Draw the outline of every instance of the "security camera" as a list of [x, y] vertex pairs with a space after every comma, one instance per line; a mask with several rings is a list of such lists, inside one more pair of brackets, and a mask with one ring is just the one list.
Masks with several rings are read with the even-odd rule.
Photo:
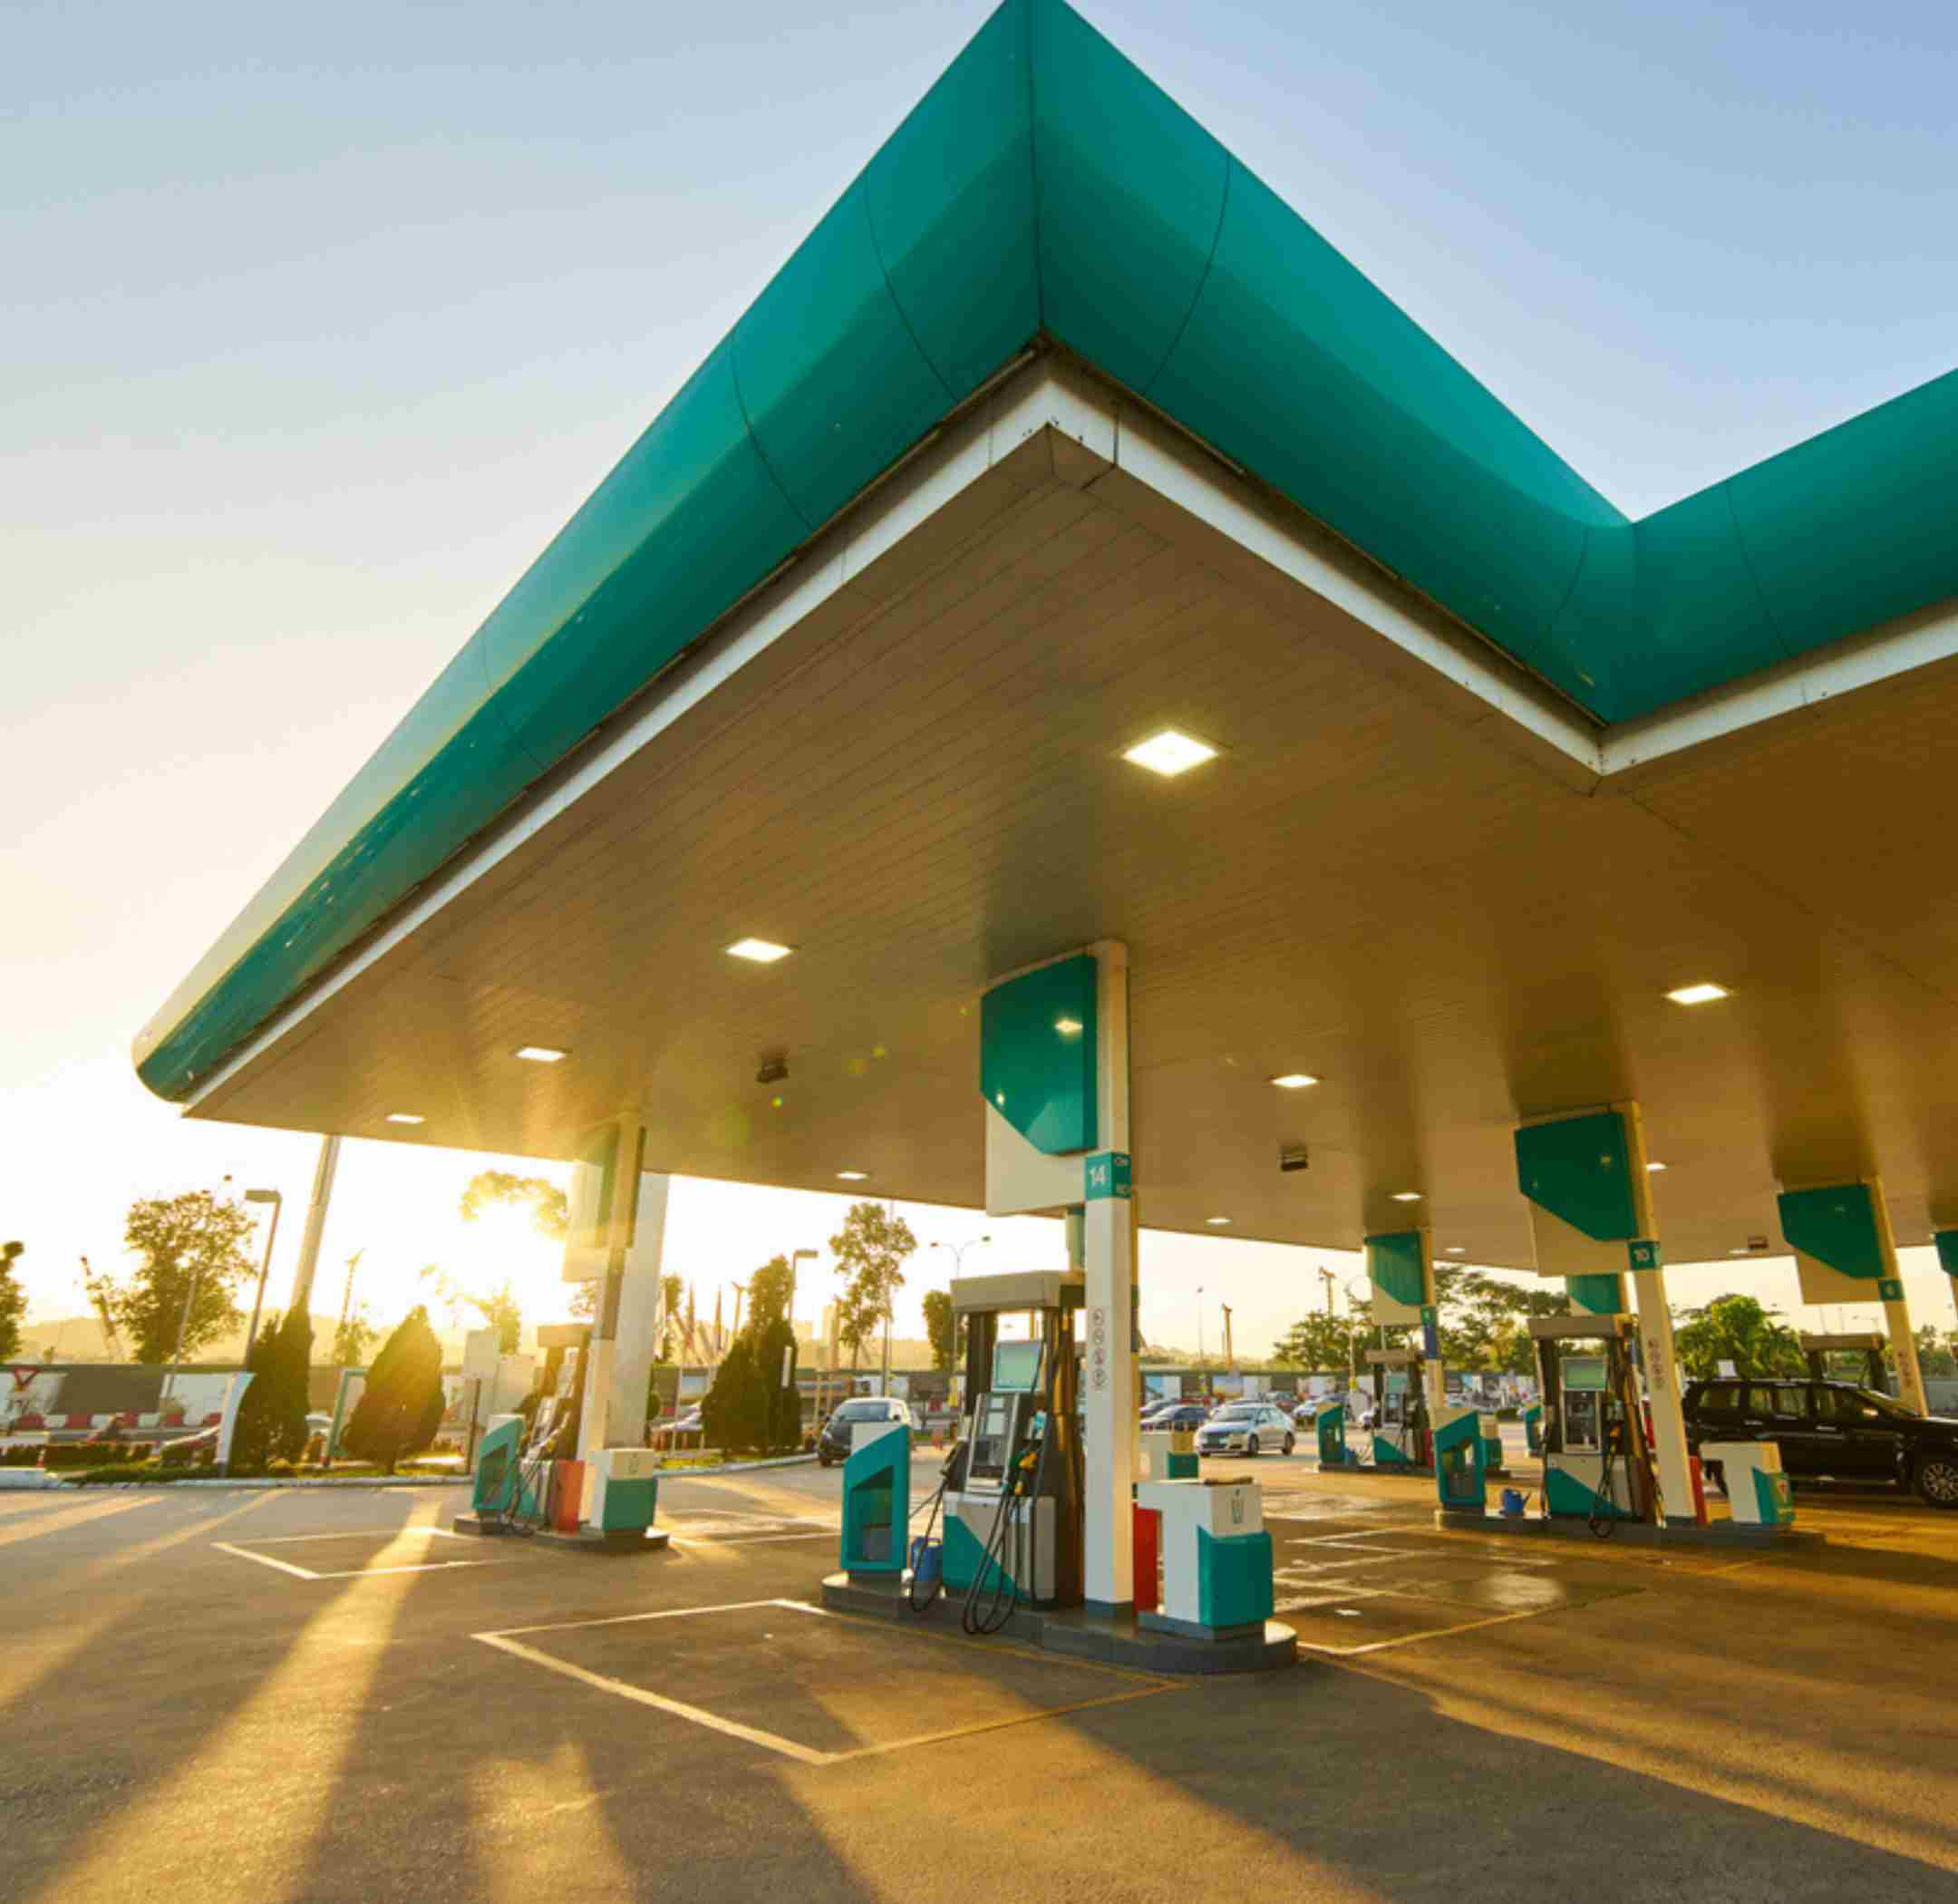
[[789, 1076], [789, 1069], [785, 1055], [779, 1054], [763, 1054], [755, 1082], [764, 1085], [782, 1082]]
[[1278, 1152], [1279, 1167], [1282, 1172], [1302, 1171], [1308, 1168], [1309, 1162], [1307, 1148], [1304, 1145], [1294, 1146], [1281, 1146]]

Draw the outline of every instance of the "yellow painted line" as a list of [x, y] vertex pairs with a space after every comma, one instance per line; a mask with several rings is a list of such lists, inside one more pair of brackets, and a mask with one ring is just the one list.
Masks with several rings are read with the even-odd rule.
[[579, 1683], [755, 1744], [810, 1766], [828, 1766], [916, 1746], [949, 1741], [1181, 1689], [1181, 1685], [1100, 1662], [1033, 1651], [1014, 1645], [897, 1627], [897, 1632], [1052, 1666], [1059, 1663], [1141, 1683], [1132, 1689], [835, 1753], [811, 1747], [552, 1656], [514, 1636], [742, 1611], [784, 1609], [887, 1634], [892, 1623], [837, 1613], [804, 1602], [777, 1598], [614, 1617], [474, 1634], [470, 1637]]
[[1171, 1690], [1182, 1683], [1167, 1681], [1139, 1670], [1067, 1654], [1038, 1650], [996, 1637], [940, 1632], [932, 1628], [822, 1608], [804, 1602], [780, 1600], [771, 1604], [819, 1617], [839, 1621], [865, 1630], [898, 1633], [923, 1639], [980, 1650], [990, 1655], [1013, 1656], [1047, 1666], [1061, 1664], [1119, 1677], [1144, 1682], [1156, 1689]]
[[69, 1508], [54, 1510], [43, 1518], [30, 1524], [11, 1527], [0, 1531], [0, 1546], [27, 1540], [104, 1519], [114, 1514], [160, 1504], [160, 1495], [145, 1494], [137, 1498], [92, 1502]]
[[[952, 1740], [1058, 1717], [1183, 1689], [1180, 1684], [1164, 1681], [1077, 1702], [979, 1722], [964, 1726], [830, 1754], [828, 1762], [834, 1763]], [[1060, 1656], [1042, 1655], [1044, 1661]]]

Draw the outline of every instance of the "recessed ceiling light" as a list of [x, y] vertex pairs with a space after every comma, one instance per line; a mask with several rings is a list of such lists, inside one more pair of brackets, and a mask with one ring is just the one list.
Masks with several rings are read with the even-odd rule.
[[397, 1112], [387, 1113], [385, 1122], [403, 1125], [421, 1125], [426, 1121], [422, 1114]]
[[1694, 1005], [1722, 999], [1730, 996], [1727, 988], [1713, 982], [1698, 982], [1670, 989], [1665, 995], [1670, 1001], [1684, 1005]]
[[1232, 1219], [1226, 1216], [1212, 1216], [1206, 1219], [1208, 1225], [1214, 1227], [1220, 1227], [1228, 1226]]
[[1746, 1248], [1735, 1248], [1729, 1250], [1730, 1257], [1743, 1257], [1750, 1253]]
[[1291, 1073], [1274, 1077], [1270, 1081], [1275, 1087], [1289, 1091], [1304, 1089], [1316, 1084], [1319, 1081], [1314, 1075], [1300, 1073]]
[[1055, 1021], [1055, 1030], [1064, 1036], [1077, 1036], [1082, 1032], [1083, 1026], [1081, 1021], [1063, 1016]]
[[724, 948], [729, 955], [760, 964], [771, 964], [788, 956], [792, 948], [772, 942], [754, 937], [744, 937]]
[[1651, 1161], [1646, 1163], [1645, 1170], [1649, 1172], [1659, 1172], [1667, 1170], [1667, 1165], [1662, 1161]]
[[561, 1061], [568, 1054], [565, 1050], [538, 1045], [526, 1045], [518, 1049], [514, 1054], [519, 1059], [542, 1064], [554, 1064]]
[[1177, 776], [1216, 757], [1217, 750], [1175, 729], [1165, 729], [1124, 753], [1122, 758], [1166, 778]]
[[1459, 1255], [1465, 1253], [1465, 1246], [1448, 1246], [1446, 1253]]
[[852, 1170], [845, 1170], [836, 1172], [838, 1180], [853, 1182], [866, 1180], [868, 1173], [861, 1171]]
[[1399, 1202], [1409, 1203], [1422, 1200], [1422, 1193], [1410, 1190], [1394, 1193], [1391, 1200]]

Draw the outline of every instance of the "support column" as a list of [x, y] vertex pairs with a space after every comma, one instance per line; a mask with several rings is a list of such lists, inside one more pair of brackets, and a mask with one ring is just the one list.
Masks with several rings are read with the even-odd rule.
[[566, 1281], [598, 1281], [599, 1288], [586, 1362], [577, 1458], [586, 1460], [594, 1451], [610, 1445], [614, 1375], [625, 1269], [635, 1238], [645, 1131], [635, 1113], [626, 1113], [595, 1134], [575, 1172], [564, 1273]]
[[1135, 1331], [1137, 1235], [1130, 1175], [1127, 948], [1106, 944], [1099, 948], [1097, 1094], [1102, 1150], [1088, 1158], [1084, 1171], [1085, 1378], [1083, 1385], [1085, 1491], [1083, 1544], [1083, 1591], [1090, 1609], [1125, 1610], [1133, 1605], [1133, 1496], [1137, 1431]]
[[1416, 1228], [1408, 1230], [1371, 1235], [1364, 1239], [1365, 1258], [1371, 1295], [1370, 1314], [1375, 1325], [1420, 1328], [1422, 1338], [1425, 1399], [1430, 1433], [1439, 1425], [1446, 1403], [1445, 1366], [1439, 1352], [1439, 1326], [1430, 1229]]
[[1136, 1469], [1136, 1215], [1130, 1180], [1127, 953], [1121, 943], [1102, 941], [994, 982], [982, 1000], [981, 1077], [985, 1133], [988, 1215], [1079, 1213], [1080, 1252], [1084, 1277], [1082, 1413], [1084, 1487], [1083, 1591], [1089, 1605], [1104, 1610], [1129, 1608], [1134, 1597], [1132, 1491]]
[[1631, 1273], [1662, 1512], [1668, 1522], [1684, 1525], [1694, 1521], [1693, 1494], [1667, 1296], [1639, 1107], [1627, 1100], [1598, 1112], [1535, 1121], [1517, 1129], [1515, 1140], [1519, 1188], [1529, 1202], [1538, 1274], [1565, 1277], [1574, 1312], [1612, 1316], [1628, 1313], [1624, 1272]]
[[334, 1134], [323, 1136], [287, 1309], [308, 1308], [330, 1200], [335, 1179], [341, 1138]]
[[1783, 1236], [1795, 1252], [1801, 1300], [1814, 1305], [1881, 1302], [1898, 1375], [1899, 1399], [1917, 1413], [1926, 1413], [1926, 1400], [1892, 1229], [1880, 1178], [1873, 1176], [1849, 1182], [1781, 1191], [1778, 1199]]
[[670, 1176], [663, 1172], [643, 1172], [639, 1175], [635, 1232], [626, 1258], [621, 1288], [607, 1421], [609, 1445], [637, 1446], [643, 1445], [647, 1421], [647, 1395], [661, 1321], [664, 1237], [671, 1183]]

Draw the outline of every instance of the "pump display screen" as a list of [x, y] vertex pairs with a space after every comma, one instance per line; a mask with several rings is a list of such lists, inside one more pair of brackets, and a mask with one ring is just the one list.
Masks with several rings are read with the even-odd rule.
[[1012, 1452], [1015, 1404], [1011, 1394], [990, 1393], [983, 1397], [974, 1426], [967, 1468], [967, 1486], [998, 1491]]
[[998, 1342], [994, 1349], [992, 1390], [1003, 1393], [1030, 1393], [1039, 1385], [1043, 1345], [1038, 1342]]
[[1566, 1357], [1563, 1362], [1560, 1373], [1562, 1386], [1567, 1390], [1603, 1391], [1607, 1387], [1606, 1357]]

